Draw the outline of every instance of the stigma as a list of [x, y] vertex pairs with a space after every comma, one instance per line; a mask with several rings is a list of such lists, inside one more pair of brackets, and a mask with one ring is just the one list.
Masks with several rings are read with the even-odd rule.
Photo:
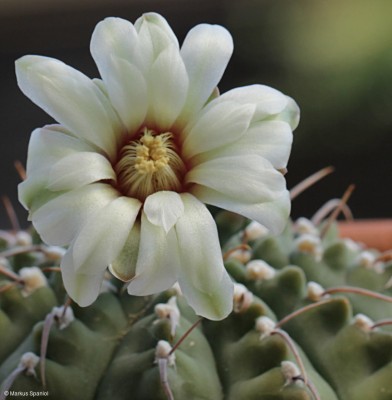
[[119, 153], [119, 160], [115, 166], [115, 170], [117, 175], [117, 181], [122, 192], [126, 195], [143, 201], [150, 195], [161, 190], [181, 192], [182, 184], [186, 170], [185, 165], [179, 154], [177, 147], [173, 139], [174, 134], [170, 132], [158, 133], [145, 127], [138, 139], [130, 141], [123, 146]]

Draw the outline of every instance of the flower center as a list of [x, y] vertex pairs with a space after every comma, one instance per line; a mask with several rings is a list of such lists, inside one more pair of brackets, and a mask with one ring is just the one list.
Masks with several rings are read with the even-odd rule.
[[173, 140], [173, 134], [169, 132], [159, 134], [145, 127], [140, 139], [131, 141], [122, 148], [119, 155], [119, 160], [115, 167], [119, 185], [124, 194], [130, 197], [136, 197], [142, 201], [151, 194], [161, 190], [180, 191], [182, 187], [182, 181], [185, 174], [185, 165], [178, 154], [176, 145]]

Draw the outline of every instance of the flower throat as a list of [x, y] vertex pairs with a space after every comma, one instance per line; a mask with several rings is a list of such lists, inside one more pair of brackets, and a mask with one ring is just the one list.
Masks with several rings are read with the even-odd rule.
[[121, 148], [119, 155], [119, 160], [115, 166], [119, 186], [123, 193], [130, 197], [135, 197], [143, 201], [147, 197], [152, 194], [159, 191], [165, 190], [181, 192], [183, 177], [185, 173], [185, 165], [180, 157], [171, 132], [167, 132], [159, 134], [145, 127], [139, 140], [131, 140]]

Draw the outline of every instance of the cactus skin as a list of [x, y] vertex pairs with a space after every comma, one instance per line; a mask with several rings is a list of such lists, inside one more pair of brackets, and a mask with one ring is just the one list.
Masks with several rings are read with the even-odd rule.
[[[148, 315], [132, 326], [124, 338], [100, 386], [97, 399], [106, 399], [112, 396], [117, 399], [128, 399], [131, 392], [139, 399], [165, 399], [160, 382], [158, 367], [155, 361], [155, 348], [158, 340], [172, 341], [168, 319], [156, 321], [155, 315]], [[175, 353], [175, 367], [168, 366], [168, 376], [174, 397], [179, 399], [186, 398], [198, 400], [204, 399], [207, 392], [209, 398], [222, 399], [222, 393], [211, 350], [204, 336], [199, 330], [195, 328]], [[182, 317], [173, 340], [178, 340], [192, 324]]]
[[14, 351], [17, 346], [31, 330], [34, 325], [45, 318], [45, 317], [57, 303], [54, 293], [49, 287], [44, 287], [31, 294], [28, 298], [23, 297], [20, 291], [15, 286], [0, 294], [0, 330], [1, 334], [0, 351], [0, 365], [10, 353]]
[[[248, 241], [243, 232], [249, 221], [225, 211], [215, 215], [224, 253], [242, 243], [250, 245], [250, 259], [263, 259], [274, 268], [274, 276], [257, 280], [247, 272], [246, 261], [229, 256], [224, 263], [232, 278], [245, 287], [249, 297], [225, 320], [217, 322], [205, 320], [189, 334], [174, 353], [175, 360], [167, 365], [168, 384], [175, 399], [216, 400], [313, 400], [315, 396], [310, 387], [304, 384], [303, 377], [286, 377], [283, 366], [287, 361], [298, 364], [290, 345], [278, 334], [262, 335], [256, 328], [257, 317], [268, 317], [274, 324], [296, 310], [316, 303], [308, 298], [308, 281], [317, 282], [326, 289], [339, 286], [362, 287], [391, 297], [392, 262], [374, 262], [379, 253], [373, 251], [365, 257], [362, 247], [337, 237], [337, 231], [333, 226], [321, 239], [318, 227], [312, 234], [320, 239], [316, 251], [298, 244], [299, 232], [295, 223], [289, 223], [285, 232], [276, 237], [266, 234]], [[173, 346], [198, 318], [176, 290], [172, 289], [155, 296], [132, 297], [124, 293], [116, 281], [107, 281], [108, 286], [92, 306], [83, 309], [71, 303], [75, 319], [63, 330], [55, 322], [50, 332], [47, 349], [45, 374], [49, 399], [100, 400], [110, 399], [165, 400], [167, 396], [162, 386], [156, 351], [159, 340], [164, 340]], [[303, 363], [308, 378], [322, 400], [390, 400], [392, 396], [392, 331], [390, 325], [374, 329], [355, 321], [354, 315], [362, 313], [376, 321], [392, 316], [392, 303], [349, 293], [336, 293], [322, 300], [318, 305], [284, 323], [280, 328], [289, 335]], [[65, 294], [58, 271], [47, 271], [48, 285], [23, 296], [23, 284], [18, 284], [0, 292], [0, 382], [4, 381], [18, 365], [22, 355], [30, 351], [39, 356], [45, 317], [57, 305], [64, 304]], [[58, 262], [47, 259], [33, 250], [10, 258], [9, 267], [17, 273], [21, 267], [35, 265], [56, 267]], [[39, 363], [35, 368], [36, 377], [22, 372], [13, 382], [11, 391], [43, 391], [42, 378]], [[169, 304], [174, 295], [179, 313], [179, 323], [173, 328], [173, 321], [168, 317], [160, 317], [155, 310], [156, 304]], [[10, 279], [0, 276], [0, 290], [10, 283]], [[4, 246], [4, 251], [12, 249], [12, 245]]]

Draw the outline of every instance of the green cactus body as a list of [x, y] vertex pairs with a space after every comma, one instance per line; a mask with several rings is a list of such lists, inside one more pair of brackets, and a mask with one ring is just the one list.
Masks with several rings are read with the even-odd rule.
[[[282, 235], [275, 237], [265, 233], [256, 238], [246, 231], [247, 221], [224, 211], [216, 215], [225, 256], [225, 266], [237, 285], [233, 312], [225, 320], [216, 322], [204, 320], [191, 332], [173, 353], [169, 351], [199, 319], [176, 287], [155, 296], [130, 297], [118, 283], [109, 279], [105, 283], [105, 291], [92, 306], [83, 309], [71, 303], [74, 318], [63, 327], [61, 318], [55, 318], [49, 334], [45, 359], [45, 378], [47, 386], [43, 389], [42, 360], [29, 369], [20, 364], [24, 355], [30, 352], [40, 357], [46, 317], [54, 307], [64, 304], [65, 294], [59, 271], [44, 272], [48, 283], [27, 293], [24, 280], [13, 283], [11, 278], [1, 277], [0, 307], [0, 381], [7, 383], [14, 370], [21, 369], [9, 389], [15, 391], [47, 391], [50, 399], [99, 400], [111, 399], [156, 400], [174, 399], [215, 400], [312, 400], [318, 398], [325, 400], [392, 400], [392, 331], [387, 322], [374, 328], [374, 321], [387, 320], [392, 314], [391, 293], [391, 262], [377, 260], [379, 253], [365, 250], [357, 244], [339, 238], [333, 225], [324, 236], [319, 234], [322, 228], [316, 228], [307, 236], [300, 232], [297, 223], [290, 223]], [[8, 258], [9, 270], [16, 273], [26, 266], [56, 266], [56, 262], [37, 256], [33, 250]], [[357, 287], [386, 296], [378, 299], [343, 290]], [[241, 245], [247, 252], [239, 256], [232, 250]], [[4, 245], [4, 253], [13, 247]]]
[[2, 331], [0, 347], [0, 365], [4, 360], [20, 343], [31, 330], [34, 324], [44, 319], [46, 315], [57, 303], [54, 293], [49, 287], [44, 287], [39, 289], [28, 297], [24, 297], [16, 287], [13, 287], [1, 294], [0, 299], [0, 333]]

